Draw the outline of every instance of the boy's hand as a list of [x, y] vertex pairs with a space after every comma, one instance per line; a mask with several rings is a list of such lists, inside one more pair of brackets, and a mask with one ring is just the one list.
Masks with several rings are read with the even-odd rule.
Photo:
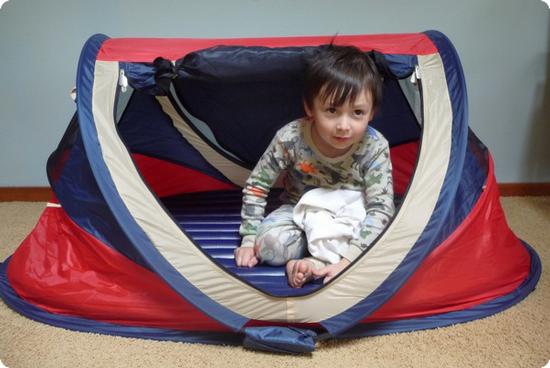
[[324, 277], [323, 282], [325, 284], [331, 280], [334, 277], [344, 270], [351, 262], [345, 258], [342, 258], [339, 263], [329, 265], [317, 270], [313, 269], [312, 273], [315, 279]]
[[253, 267], [259, 263], [259, 259], [257, 257], [255, 253], [255, 249], [251, 247], [240, 247], [235, 249], [235, 260], [238, 267], [249, 267], [249, 268]]

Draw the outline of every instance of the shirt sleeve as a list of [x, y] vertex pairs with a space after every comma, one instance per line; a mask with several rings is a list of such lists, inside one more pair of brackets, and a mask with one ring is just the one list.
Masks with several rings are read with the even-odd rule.
[[354, 260], [367, 249], [370, 245], [386, 227], [394, 214], [395, 210], [393, 192], [392, 166], [391, 164], [389, 146], [385, 139], [380, 141], [379, 149], [375, 153], [373, 157], [366, 167], [365, 174], [365, 204], [366, 216], [362, 224], [359, 238], [351, 241], [350, 246], [343, 257], [350, 261]]
[[288, 152], [280, 137], [280, 133], [277, 133], [251, 173], [246, 182], [243, 192], [243, 202], [241, 212], [241, 223], [239, 233], [242, 236], [241, 247], [254, 247], [257, 230], [264, 217], [265, 209], [269, 192], [279, 175], [287, 166], [288, 156]]

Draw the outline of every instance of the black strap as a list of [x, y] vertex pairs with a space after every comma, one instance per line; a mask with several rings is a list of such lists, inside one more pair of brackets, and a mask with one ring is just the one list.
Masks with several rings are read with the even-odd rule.
[[174, 66], [170, 60], [161, 57], [157, 57], [153, 62], [155, 67], [155, 73], [154, 78], [157, 85], [164, 91], [165, 95], [170, 95], [170, 87], [173, 80], [177, 77], [177, 73]]

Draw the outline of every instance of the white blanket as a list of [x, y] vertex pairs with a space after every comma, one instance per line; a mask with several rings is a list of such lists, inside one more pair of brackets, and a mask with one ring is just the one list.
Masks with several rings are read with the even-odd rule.
[[332, 264], [338, 263], [349, 246], [349, 241], [358, 238], [362, 223], [366, 215], [364, 205], [363, 192], [357, 191], [340, 189], [336, 190], [317, 188], [306, 192], [295, 206], [293, 216], [294, 222], [305, 232], [308, 242], [308, 250], [313, 257]]

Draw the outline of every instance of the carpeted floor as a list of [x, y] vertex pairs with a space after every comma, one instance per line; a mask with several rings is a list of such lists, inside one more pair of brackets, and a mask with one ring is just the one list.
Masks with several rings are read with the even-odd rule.
[[[550, 197], [502, 198], [509, 223], [516, 234], [533, 246], [541, 257], [543, 270], [537, 289], [519, 304], [497, 315], [481, 320], [439, 329], [343, 341], [322, 342], [312, 355], [295, 357], [249, 351], [239, 347], [214, 346], [151, 341], [73, 332], [31, 321], [19, 315], [0, 301], [0, 361], [9, 368], [30, 367], [133, 367], [303, 367], [476, 367], [544, 367], [550, 359], [550, 280], [544, 267], [550, 263]], [[0, 204], [0, 261], [9, 256], [33, 227], [45, 204], [14, 202]]]

